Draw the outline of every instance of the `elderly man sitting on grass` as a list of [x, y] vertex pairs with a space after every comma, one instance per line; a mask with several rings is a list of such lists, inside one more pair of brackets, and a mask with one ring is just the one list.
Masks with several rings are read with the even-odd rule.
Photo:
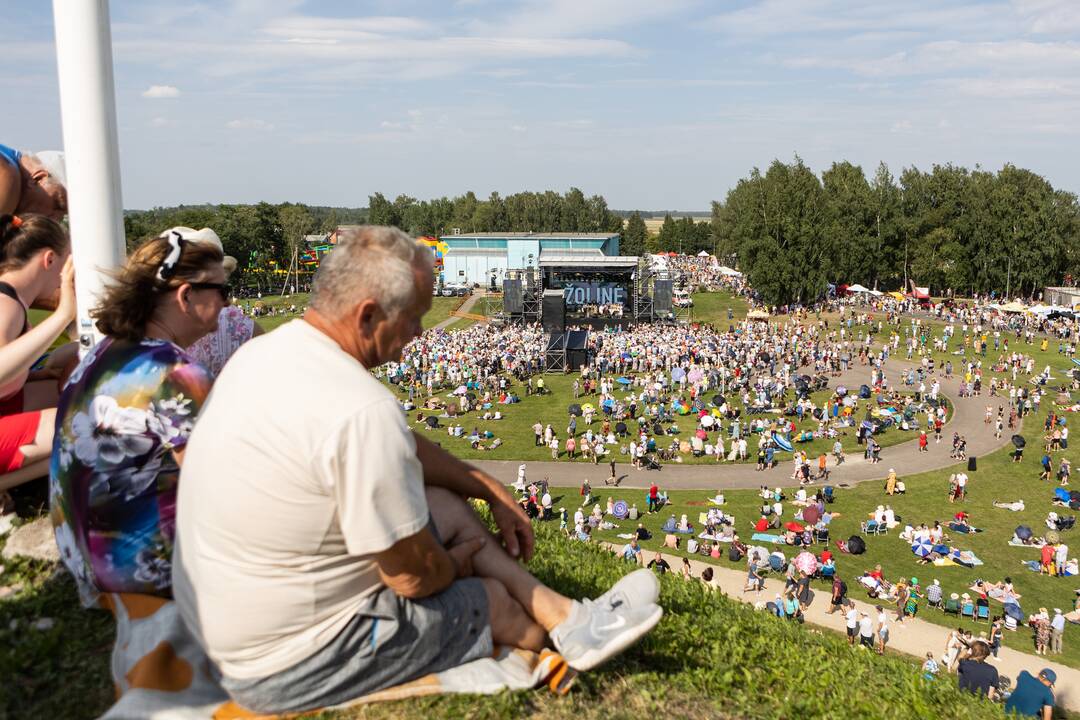
[[[394, 395], [370, 373], [385, 362], [400, 359], [403, 347], [421, 333], [421, 319], [431, 305], [432, 256], [405, 234], [393, 228], [364, 227], [344, 237], [320, 265], [306, 315], [242, 347], [220, 375], [187, 447], [178, 502], [174, 587], [183, 620], [221, 671], [223, 686], [238, 704], [258, 713], [298, 712], [345, 703], [360, 696], [492, 655], [495, 644], [538, 652], [551, 643], [576, 670], [593, 669], [649, 632], [659, 620], [658, 581], [647, 569], [630, 574], [597, 600], [574, 601], [541, 584], [516, 559], [530, 556], [534, 540], [527, 516], [498, 481], [410, 432]], [[468, 504], [469, 497], [487, 501], [500, 534], [490, 534]], [[280, 383], [301, 376], [304, 383]]]

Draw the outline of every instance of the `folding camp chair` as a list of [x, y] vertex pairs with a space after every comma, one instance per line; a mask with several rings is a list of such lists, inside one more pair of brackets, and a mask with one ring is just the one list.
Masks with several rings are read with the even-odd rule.
[[943, 611], [946, 614], [960, 614], [960, 604], [959, 600], [949, 598], [944, 604]]
[[986, 621], [989, 625], [990, 617], [989, 606], [985, 605], [977, 605], [976, 608], [977, 614], [976, 621]]
[[971, 617], [969, 618], [975, 619], [975, 607], [973, 603], [969, 602], [966, 602], [962, 605], [960, 614], [962, 618]]

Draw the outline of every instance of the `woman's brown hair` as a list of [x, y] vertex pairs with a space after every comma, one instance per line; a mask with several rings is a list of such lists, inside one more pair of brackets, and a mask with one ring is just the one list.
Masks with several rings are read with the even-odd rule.
[[0, 216], [0, 273], [24, 267], [40, 250], [51, 250], [58, 255], [63, 255], [71, 247], [67, 232], [61, 224], [43, 215], [28, 215], [20, 216], [5, 214]]
[[185, 283], [202, 281], [212, 267], [223, 262], [223, 253], [215, 246], [205, 243], [181, 241], [181, 251], [173, 272], [167, 281], [159, 278], [159, 270], [172, 248], [168, 239], [155, 238], [145, 242], [130, 255], [123, 267], [112, 274], [112, 282], [108, 285], [98, 306], [90, 312], [99, 331], [110, 337], [137, 342], [145, 336], [145, 326], [150, 321], [162, 298], [170, 291]]

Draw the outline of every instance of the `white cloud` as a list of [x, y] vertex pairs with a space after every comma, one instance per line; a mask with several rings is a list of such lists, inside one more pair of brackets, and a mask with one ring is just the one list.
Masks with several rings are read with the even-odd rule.
[[273, 130], [274, 126], [261, 119], [245, 118], [232, 120], [224, 124], [226, 128], [232, 130], [243, 130], [266, 131]]
[[150, 126], [156, 128], [164, 127], [168, 126], [170, 122], [167, 118], [158, 116], [160, 117], [155, 117], [149, 122]]
[[515, 124], [510, 127], [511, 130], [515, 132], [524, 132], [528, 130], [527, 126], [523, 125]]
[[913, 128], [913, 123], [909, 119], [905, 119], [894, 122], [890, 130], [892, 133], [910, 133]]
[[181, 92], [177, 87], [168, 85], [152, 85], [142, 93], [142, 97], [150, 99], [176, 98], [180, 96]]
[[687, 0], [666, 0], [659, 2], [655, 0], [526, 0], [521, 7], [502, 18], [478, 20], [469, 24], [474, 33], [498, 36], [543, 37], [584, 37], [630, 26], [637, 26], [671, 17], [685, 11], [692, 3]]

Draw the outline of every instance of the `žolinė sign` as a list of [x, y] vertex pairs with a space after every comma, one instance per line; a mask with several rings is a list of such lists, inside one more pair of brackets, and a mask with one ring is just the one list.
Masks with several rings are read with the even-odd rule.
[[624, 304], [626, 297], [626, 289], [615, 283], [581, 282], [583, 283], [570, 283], [563, 287], [565, 304], [571, 306], [584, 305], [599, 305]]

